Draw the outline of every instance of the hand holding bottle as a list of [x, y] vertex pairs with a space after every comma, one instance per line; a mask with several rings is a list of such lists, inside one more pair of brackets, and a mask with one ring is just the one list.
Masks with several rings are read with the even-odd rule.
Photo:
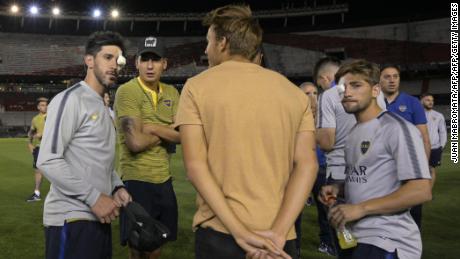
[[355, 221], [358, 220], [366, 215], [365, 211], [362, 205], [358, 204], [343, 204], [343, 201], [339, 200], [335, 205], [330, 208], [328, 217], [331, 223], [334, 227], [338, 226], [342, 226], [349, 222]]
[[357, 241], [345, 223], [341, 223], [337, 221], [337, 215], [343, 217], [343, 215], [340, 215], [340, 210], [338, 206], [346, 205], [342, 199], [334, 199], [335, 202], [334, 202], [332, 206], [330, 206], [329, 214], [329, 218], [334, 227], [335, 227], [337, 236], [339, 243], [340, 248], [343, 249], [348, 249], [356, 246], [357, 245]]

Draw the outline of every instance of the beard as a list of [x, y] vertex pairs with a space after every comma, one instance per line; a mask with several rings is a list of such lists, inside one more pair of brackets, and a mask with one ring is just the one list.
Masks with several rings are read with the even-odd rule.
[[111, 79], [112, 75], [108, 75], [101, 71], [97, 65], [98, 64], [95, 64], [94, 69], [94, 75], [98, 82], [106, 88], [108, 88], [116, 84], [117, 72], [115, 71], [113, 76], [114, 78], [113, 80]]
[[353, 114], [359, 112], [361, 109], [358, 103], [357, 103], [345, 102], [347, 103], [342, 103], [343, 106], [345, 111], [350, 114]]
[[355, 101], [357, 102], [342, 102], [342, 106], [343, 106], [345, 111], [350, 114], [356, 114], [365, 111], [370, 105], [372, 101], [372, 97], [371, 99], [360, 102], [362, 103]]

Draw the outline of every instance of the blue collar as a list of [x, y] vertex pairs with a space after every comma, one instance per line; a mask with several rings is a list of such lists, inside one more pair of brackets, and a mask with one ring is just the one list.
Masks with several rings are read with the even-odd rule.
[[[394, 99], [391, 104], [396, 102], [401, 94], [400, 90], [397, 95]], [[386, 96], [384, 99], [387, 106], [390, 105], [390, 104], [387, 99]]]

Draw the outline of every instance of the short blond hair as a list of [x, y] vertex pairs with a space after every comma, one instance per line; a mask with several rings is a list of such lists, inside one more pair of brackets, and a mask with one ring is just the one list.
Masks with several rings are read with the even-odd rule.
[[204, 26], [212, 27], [216, 35], [216, 39], [219, 40], [226, 38], [229, 44], [229, 49], [230, 55], [240, 55], [250, 60], [253, 60], [259, 51], [262, 43], [262, 37], [263, 31], [258, 22], [258, 20], [253, 17], [249, 6], [245, 5], [228, 5], [213, 10], [207, 13], [203, 21]]

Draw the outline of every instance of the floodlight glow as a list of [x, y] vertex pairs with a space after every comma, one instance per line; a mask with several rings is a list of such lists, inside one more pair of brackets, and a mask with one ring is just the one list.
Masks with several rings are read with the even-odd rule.
[[99, 9], [95, 9], [93, 12], [93, 17], [97, 17], [96, 18], [101, 16], [101, 11]]
[[119, 11], [117, 9], [113, 9], [115, 10], [112, 10], [111, 14], [112, 18], [117, 18], [119, 15]]
[[38, 7], [36, 6], [31, 6], [29, 12], [30, 10], [30, 13], [34, 15], [37, 14], [38, 14]]
[[10, 11], [13, 13], [18, 13], [19, 11], [19, 7], [16, 5], [12, 5]]
[[53, 15], [59, 15], [60, 13], [60, 9], [58, 7], [54, 7], [52, 10]]

